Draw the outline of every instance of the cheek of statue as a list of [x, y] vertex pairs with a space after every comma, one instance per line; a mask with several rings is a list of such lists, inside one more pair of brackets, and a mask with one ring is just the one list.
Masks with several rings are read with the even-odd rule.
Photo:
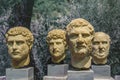
[[30, 45], [29, 47], [26, 41], [26, 37], [25, 37], [21, 35], [16, 35], [14, 36], [9, 36], [7, 40], [8, 51], [11, 58], [12, 63], [12, 67], [14, 68], [18, 68], [26, 66], [30, 63], [30, 55], [29, 57], [30, 51]]
[[19, 37], [23, 37], [19, 35], [20, 36], [9, 37], [8, 40], [8, 47], [9, 53], [12, 59], [17, 61], [21, 61], [27, 58], [29, 54], [29, 50], [30, 50], [26, 42], [24, 37], [20, 39]]
[[65, 46], [62, 39], [53, 39], [55, 40], [51, 40], [49, 45], [49, 49], [52, 56], [54, 57], [58, 57], [64, 54], [65, 50]]
[[93, 50], [92, 54], [93, 58], [93, 63], [98, 64], [103, 64], [107, 63], [107, 58], [109, 54], [110, 42], [109, 36], [106, 34], [102, 32], [98, 32], [95, 34], [95, 38], [93, 40]]
[[102, 59], [107, 58], [107, 57], [109, 53], [109, 48], [105, 47], [107, 48], [100, 49], [98, 48], [94, 48], [94, 56], [99, 59]]
[[63, 59], [64, 61], [64, 59], [66, 56], [65, 52], [66, 46], [65, 41], [64, 43], [63, 39], [52, 39], [51, 41], [50, 39], [49, 48], [50, 52], [52, 61], [54, 63], [60, 63]]
[[93, 56], [94, 56], [99, 59], [102, 59], [107, 58], [107, 57], [109, 53], [109, 42], [107, 41], [95, 41], [93, 47]]
[[84, 30], [84, 32], [82, 31], [78, 33], [73, 33], [70, 35], [70, 39], [69, 43], [71, 50], [72, 48], [72, 53], [77, 54], [75, 53], [80, 54], [84, 54], [88, 53], [89, 50], [90, 52], [91, 46], [91, 37], [88, 31], [85, 32]]

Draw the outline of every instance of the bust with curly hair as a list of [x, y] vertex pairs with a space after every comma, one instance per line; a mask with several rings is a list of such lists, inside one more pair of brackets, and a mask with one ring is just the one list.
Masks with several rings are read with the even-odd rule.
[[59, 63], [63, 60], [64, 60], [66, 56], [65, 52], [67, 43], [66, 45], [66, 32], [64, 30], [60, 29], [55, 29], [53, 30], [52, 30], [48, 33], [47, 38], [48, 39], [46, 39], [49, 46], [49, 50], [52, 58], [51, 61], [54, 63]]
[[12, 63], [12, 67], [15, 68], [20, 68], [26, 66], [30, 63], [30, 51], [32, 47], [34, 38], [32, 34], [27, 28], [19, 26], [11, 28], [10, 28], [6, 34], [5, 37], [6, 35], [6, 42], [8, 47], [8, 51], [11, 58]]
[[81, 18], [77, 18], [79, 19], [75, 19], [73, 20], [68, 24], [66, 28], [67, 40], [68, 44], [71, 54], [71, 64], [73, 68], [80, 69], [89, 69], [91, 65], [91, 61], [92, 57], [91, 58], [90, 54], [92, 50], [92, 40], [94, 36], [94, 29], [92, 25], [86, 20]]

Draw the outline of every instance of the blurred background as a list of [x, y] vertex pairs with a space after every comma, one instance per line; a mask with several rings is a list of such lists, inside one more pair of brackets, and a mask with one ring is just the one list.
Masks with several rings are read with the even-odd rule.
[[[49, 31], [56, 28], [65, 29], [66, 25], [73, 19], [78, 18], [83, 18], [89, 21], [94, 27], [96, 32], [101, 31], [106, 33], [110, 35], [111, 39], [111, 43], [110, 54], [108, 58], [108, 63], [111, 67], [111, 76], [114, 77], [114, 76], [119, 74], [120, 75], [120, 29], [120, 0], [0, 0], [0, 76], [6, 75], [5, 74], [5, 69], [11, 67], [10, 64], [10, 60], [5, 42], [5, 34], [9, 28], [11, 28], [15, 26], [23, 26], [29, 28], [32, 32], [34, 36], [35, 39], [32, 51], [32, 58], [35, 62], [35, 67], [36, 65], [37, 70], [35, 75], [37, 76], [37, 80], [42, 79], [44, 75], [46, 75], [47, 64], [47, 60], [50, 55], [49, 54], [48, 47], [46, 43], [46, 36]], [[69, 64], [70, 59], [70, 55], [68, 50], [66, 53], [68, 55], [67, 59]]]

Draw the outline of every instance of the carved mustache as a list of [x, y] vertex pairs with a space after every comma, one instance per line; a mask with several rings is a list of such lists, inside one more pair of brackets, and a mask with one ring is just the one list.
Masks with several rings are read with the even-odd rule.
[[21, 52], [17, 51], [13, 51], [12, 54], [15, 54], [13, 55], [18, 54]]
[[105, 50], [106, 49], [103, 48], [99, 49], [99, 52], [105, 52]]
[[84, 45], [79, 44], [75, 47], [78, 48], [86, 48], [86, 46]]
[[58, 52], [60, 51], [57, 49], [53, 49], [53, 53]]

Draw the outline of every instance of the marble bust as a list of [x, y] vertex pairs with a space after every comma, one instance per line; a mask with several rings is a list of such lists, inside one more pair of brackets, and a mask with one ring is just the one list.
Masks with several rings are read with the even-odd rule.
[[111, 42], [109, 35], [103, 32], [97, 32], [96, 31], [95, 36], [93, 40], [93, 50], [92, 54], [93, 60], [92, 60], [94, 64], [106, 64], [107, 63], [107, 59], [109, 52], [110, 44], [110, 40]]
[[30, 61], [30, 51], [32, 47], [34, 38], [32, 34], [27, 28], [19, 26], [11, 28], [10, 28], [6, 34], [5, 37], [6, 35], [6, 42], [8, 47], [8, 51], [11, 58], [12, 63], [12, 67], [15, 68], [21, 68], [26, 66], [29, 65]]
[[86, 20], [81, 18], [76, 19], [73, 20], [67, 25], [66, 30], [67, 38], [68, 46], [70, 50], [71, 54], [71, 63], [72, 67], [76, 68], [77, 69], [89, 69], [91, 65], [91, 61], [92, 57], [90, 56], [92, 49], [92, 42], [94, 35], [94, 29], [92, 25]]
[[56, 64], [62, 63], [60, 62], [64, 60], [66, 56], [65, 51], [67, 47], [66, 40], [66, 32], [64, 30], [60, 29], [54, 29], [49, 32], [48, 33], [46, 40], [48, 44], [51, 57], [52, 64], [53, 63], [58, 63]]

